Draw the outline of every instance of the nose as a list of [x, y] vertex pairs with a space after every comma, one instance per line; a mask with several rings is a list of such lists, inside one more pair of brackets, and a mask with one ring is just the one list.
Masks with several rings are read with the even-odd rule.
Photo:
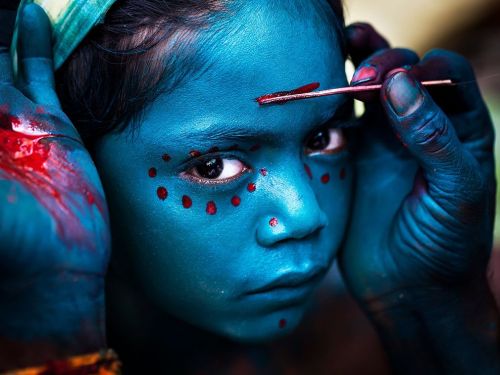
[[289, 167], [280, 171], [275, 170], [269, 182], [270, 186], [272, 190], [270, 196], [272, 200], [269, 204], [269, 209], [264, 216], [260, 217], [257, 226], [257, 242], [264, 247], [271, 247], [280, 242], [293, 239], [297, 240], [305, 238], [319, 231], [328, 225], [328, 217], [319, 205], [316, 195], [311, 185], [309, 177], [302, 166], [302, 162], [293, 167]]

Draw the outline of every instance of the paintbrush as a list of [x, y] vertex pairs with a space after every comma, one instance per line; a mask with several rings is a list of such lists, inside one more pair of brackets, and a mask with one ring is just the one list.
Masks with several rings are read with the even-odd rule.
[[[262, 96], [256, 99], [259, 105], [276, 104], [282, 104], [291, 101], [307, 99], [342, 94], [347, 94], [367, 92], [380, 90], [384, 85], [380, 84], [361, 86], [352, 86], [330, 89], [319, 91], [312, 91], [319, 87], [319, 83], [312, 83], [291, 91], [279, 92]], [[450, 86], [455, 84], [449, 79], [445, 80], [422, 81], [420, 84], [427, 87], [432, 86]]]

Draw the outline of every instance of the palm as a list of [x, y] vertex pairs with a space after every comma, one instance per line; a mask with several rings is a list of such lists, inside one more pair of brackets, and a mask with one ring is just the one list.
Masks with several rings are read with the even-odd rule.
[[[357, 135], [356, 156], [357, 180], [354, 211], [346, 245], [341, 258], [341, 266], [350, 289], [363, 304], [403, 298], [406, 291], [418, 289], [422, 290], [457, 283], [483, 275], [491, 246], [493, 216], [492, 211], [495, 188], [493, 157], [491, 150], [493, 141], [492, 125], [476, 86], [458, 87], [452, 91], [434, 93], [434, 99], [446, 113], [439, 112], [436, 123], [445, 124], [445, 132], [431, 132], [427, 134], [412, 133], [412, 123], [398, 125], [404, 132], [402, 142], [395, 136], [382, 106], [376, 102], [369, 102], [364, 127]], [[368, 58], [371, 65], [379, 65], [382, 76], [399, 65], [413, 65], [411, 71], [419, 80], [434, 79], [445, 72], [458, 82], [473, 80], [473, 75], [465, 61], [456, 55], [441, 51], [430, 53], [420, 62], [411, 51], [383, 50], [375, 57]], [[453, 134], [448, 142], [438, 145], [435, 140], [448, 133]], [[423, 121], [422, 133], [427, 132], [427, 123]], [[410, 142], [410, 147], [404, 147], [405, 142]], [[412, 122], [421, 120], [409, 117]], [[442, 153], [442, 158], [434, 157]]]
[[0, 193], [4, 198], [0, 200], [0, 264], [5, 267], [4, 277], [20, 278], [43, 274], [56, 270], [103, 275], [106, 267], [109, 249], [108, 215], [103, 192], [96, 170], [75, 129], [61, 110], [54, 90], [52, 66], [49, 56], [51, 52], [41, 50], [47, 43], [24, 40], [21, 50], [19, 81], [15, 84], [9, 68], [10, 58], [7, 51], [0, 55], [3, 81], [0, 86], [0, 97], [3, 104], [0, 109]]

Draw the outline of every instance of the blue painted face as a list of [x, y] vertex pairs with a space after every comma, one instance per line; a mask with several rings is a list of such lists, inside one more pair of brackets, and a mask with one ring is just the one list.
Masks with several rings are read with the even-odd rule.
[[[198, 51], [209, 61], [203, 74], [189, 78], [172, 93], [162, 95], [148, 110], [137, 132], [132, 137], [125, 134], [107, 135], [96, 145], [96, 162], [105, 186], [114, 225], [114, 255], [127, 254], [129, 265], [150, 299], [163, 310], [197, 326], [240, 341], [261, 341], [284, 335], [298, 325], [313, 291], [332, 263], [345, 231], [351, 195], [351, 168], [341, 128], [350, 120], [351, 103], [343, 95], [261, 108], [253, 99], [269, 92], [291, 89], [316, 81], [324, 88], [346, 86], [344, 62], [334, 28], [333, 14], [324, 1], [305, 2], [300, 14], [283, 8], [288, 5], [272, 6], [270, 1], [253, 1], [239, 10], [214, 38], [217, 48]], [[330, 15], [330, 19], [319, 14], [318, 8]]]

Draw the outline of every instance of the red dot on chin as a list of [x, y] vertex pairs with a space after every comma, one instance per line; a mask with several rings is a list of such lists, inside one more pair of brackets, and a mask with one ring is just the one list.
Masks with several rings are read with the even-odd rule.
[[148, 173], [149, 177], [153, 178], [157, 176], [157, 172], [156, 168], [153, 168], [153, 167], [149, 169]]
[[250, 192], [254, 192], [256, 191], [256, 187], [255, 183], [249, 183], [247, 187], [247, 190]]
[[325, 174], [321, 177], [321, 181], [323, 184], [327, 184], [330, 180], [330, 176], [327, 172], [327, 174]]

